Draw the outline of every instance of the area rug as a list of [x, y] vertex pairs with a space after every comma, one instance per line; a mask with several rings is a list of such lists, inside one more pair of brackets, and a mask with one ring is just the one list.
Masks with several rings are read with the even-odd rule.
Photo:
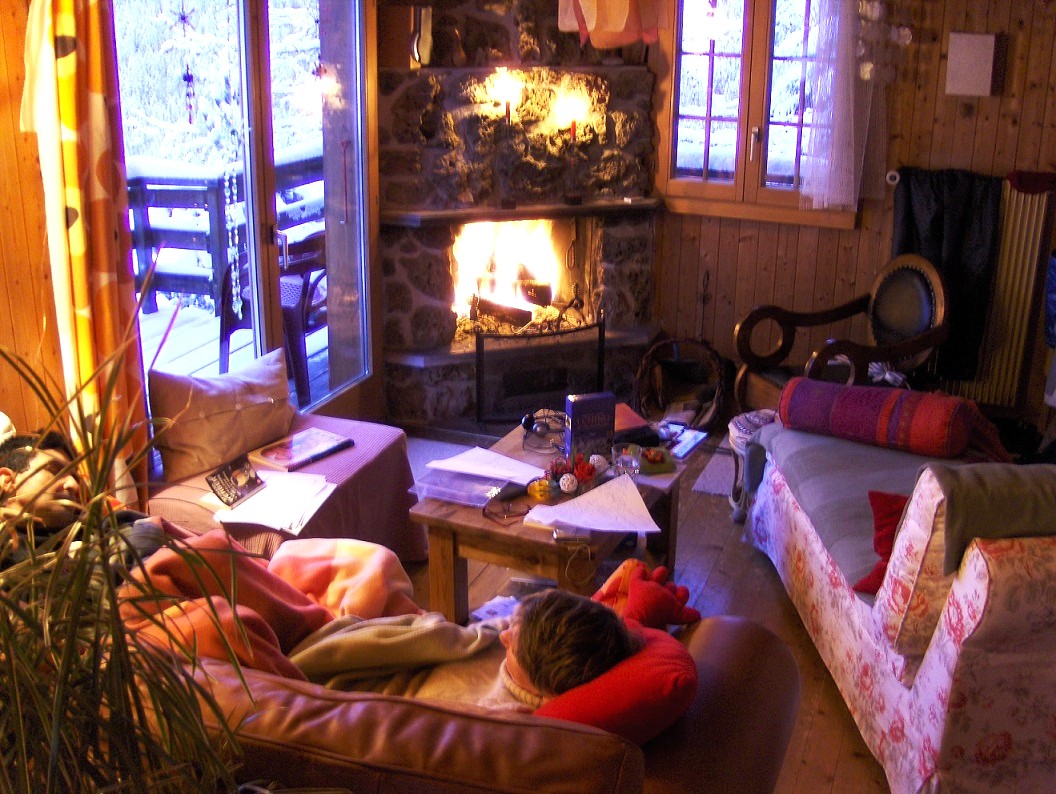
[[708, 494], [729, 496], [734, 476], [734, 462], [732, 449], [730, 448], [728, 434], [722, 440], [701, 472], [693, 486], [693, 491]]

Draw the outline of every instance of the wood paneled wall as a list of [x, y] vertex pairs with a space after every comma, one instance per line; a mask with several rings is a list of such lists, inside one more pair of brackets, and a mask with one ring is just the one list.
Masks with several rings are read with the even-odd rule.
[[[0, 172], [3, 180], [0, 189], [0, 344], [40, 364], [40, 371], [62, 378], [47, 251], [42, 191], [36, 136], [19, 131], [19, 115], [24, 75], [24, 45], [28, 0], [8, 0], [0, 8]], [[5, 364], [0, 364], [0, 409], [10, 417], [18, 429], [36, 429], [45, 419], [31, 391], [14, 377]]]
[[[888, 87], [888, 140], [886, 169], [910, 166], [931, 169], [963, 169], [1001, 177], [1013, 170], [1056, 171], [1056, 2], [1035, 0], [988, 3], [977, 0], [937, 0], [921, 3], [891, 1], [892, 12], [906, 16], [915, 35], [897, 82]], [[671, 214], [664, 215], [659, 236], [658, 303], [661, 322], [669, 333], [706, 338], [724, 355], [734, 358], [732, 334], [735, 324], [754, 304], [775, 303], [800, 310], [823, 308], [867, 291], [880, 267], [890, 258], [893, 188], [874, 183], [874, 199], [866, 199], [857, 230], [847, 231]], [[944, 92], [949, 31], [1004, 35], [1008, 44], [1004, 87], [999, 95], [980, 98], [946, 96]], [[794, 354], [803, 359], [825, 338], [840, 334], [864, 341], [864, 326], [857, 320], [851, 325], [819, 330], [799, 343]], [[1028, 389], [1028, 415], [1042, 419], [1041, 380]], [[1032, 373], [1044, 380], [1045, 350], [1036, 346]]]

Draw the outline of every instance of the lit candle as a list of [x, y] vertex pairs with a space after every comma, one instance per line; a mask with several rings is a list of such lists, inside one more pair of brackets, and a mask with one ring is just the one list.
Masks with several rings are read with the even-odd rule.
[[509, 125], [511, 124], [511, 103], [508, 99], [505, 104], [505, 110], [506, 124]]
[[570, 132], [571, 136], [571, 141], [574, 145], [576, 141], [576, 132], [577, 128], [575, 119], [572, 119], [571, 122]]

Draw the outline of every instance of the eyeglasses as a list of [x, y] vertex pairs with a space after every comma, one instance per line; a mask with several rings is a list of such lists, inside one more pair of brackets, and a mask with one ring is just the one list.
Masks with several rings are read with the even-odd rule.
[[492, 499], [485, 504], [482, 510], [483, 516], [505, 526], [512, 525], [529, 513], [529, 506], [526, 502], [514, 500], [504, 500]]

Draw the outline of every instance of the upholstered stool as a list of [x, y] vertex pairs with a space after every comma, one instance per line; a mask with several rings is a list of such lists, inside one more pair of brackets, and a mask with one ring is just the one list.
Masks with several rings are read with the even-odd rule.
[[747, 443], [759, 428], [774, 421], [777, 412], [772, 409], [760, 409], [736, 415], [728, 424], [728, 436], [733, 455], [735, 471], [729, 499], [732, 509], [732, 519], [739, 523], [745, 521], [748, 505], [748, 495], [744, 486], [745, 472], [745, 452]]
[[[335, 486], [334, 491], [298, 533], [301, 538], [353, 538], [383, 545], [394, 550], [402, 562], [420, 562], [428, 557], [425, 528], [410, 521], [409, 510], [417, 498], [407, 492], [414, 480], [407, 453], [406, 433], [401, 429], [378, 423], [300, 413], [294, 417], [290, 433], [313, 426], [354, 439], [354, 446], [307, 465], [300, 472], [322, 475]], [[149, 512], [201, 535], [217, 527], [212, 508], [204, 507], [200, 500], [210, 490], [203, 473], [177, 482], [160, 484], [150, 495]], [[260, 526], [227, 524], [226, 528], [233, 537], [252, 551], [269, 556], [281, 541], [293, 537], [288, 533], [278, 533]]]

